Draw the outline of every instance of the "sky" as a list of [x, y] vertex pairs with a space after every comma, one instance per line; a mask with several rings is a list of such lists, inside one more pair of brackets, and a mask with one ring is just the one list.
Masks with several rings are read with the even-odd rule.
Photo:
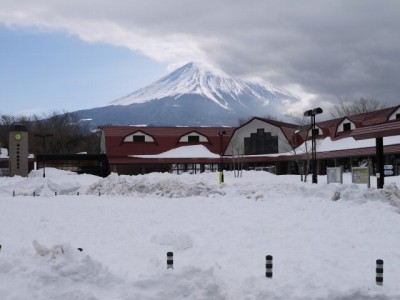
[[201, 62], [230, 76], [245, 79], [254, 79], [286, 89], [302, 97], [302, 101], [287, 113], [301, 112], [316, 106], [327, 107], [339, 99], [356, 100], [363, 97], [377, 100], [387, 106], [399, 105], [400, 83], [400, 3], [395, 0], [375, 1], [369, 0], [316, 0], [290, 1], [254, 0], [244, 1], [234, 0], [204, 1], [184, 0], [113, 0], [62, 1], [46, 0], [0, 0], [0, 114], [30, 114], [53, 110], [71, 111], [101, 106], [149, 84], [189, 61]]

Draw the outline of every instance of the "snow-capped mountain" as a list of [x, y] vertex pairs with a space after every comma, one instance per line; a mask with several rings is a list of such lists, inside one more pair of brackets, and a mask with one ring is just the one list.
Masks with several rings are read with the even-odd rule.
[[257, 83], [253, 83], [227, 77], [218, 76], [213, 73], [200, 64], [191, 62], [183, 66], [145, 88], [140, 89], [126, 96], [111, 102], [110, 105], [128, 105], [146, 102], [150, 100], [161, 99], [168, 97], [173, 97], [178, 98], [187, 94], [196, 94], [207, 98], [228, 111], [231, 107], [230, 102], [235, 101], [246, 107], [246, 103], [242, 103], [242, 99], [251, 97], [260, 100], [262, 104], [276, 98], [285, 98], [293, 100], [294, 95], [282, 89], [272, 87], [267, 87]]
[[198, 63], [188, 63], [155, 82], [124, 97], [117, 99], [102, 107], [78, 112], [82, 118], [92, 118], [97, 125], [104, 123], [123, 125], [139, 124], [156, 125], [185, 125], [189, 126], [210, 125], [227, 125], [234, 126], [238, 125], [238, 120], [254, 116], [279, 115], [279, 112], [285, 111], [283, 107], [300, 100], [299, 98], [284, 89], [218, 75]]

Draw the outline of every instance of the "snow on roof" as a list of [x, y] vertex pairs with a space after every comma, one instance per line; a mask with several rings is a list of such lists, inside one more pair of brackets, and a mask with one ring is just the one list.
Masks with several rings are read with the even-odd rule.
[[[317, 141], [317, 151], [319, 152], [332, 151], [350, 149], [354, 149], [372, 147], [376, 147], [376, 142], [374, 138], [371, 139], [361, 140], [358, 141], [351, 137], [344, 138], [339, 140], [332, 141], [330, 137], [321, 140], [319, 145]], [[385, 146], [389, 145], [400, 144], [400, 136], [392, 136], [390, 137], [385, 137], [383, 140]]]
[[8, 149], [4, 148], [0, 148], [0, 158], [8, 158]]
[[201, 145], [192, 145], [188, 146], [182, 146], [162, 153], [154, 155], [129, 155], [129, 157], [144, 158], [219, 158], [219, 155], [211, 152], [205, 146]]

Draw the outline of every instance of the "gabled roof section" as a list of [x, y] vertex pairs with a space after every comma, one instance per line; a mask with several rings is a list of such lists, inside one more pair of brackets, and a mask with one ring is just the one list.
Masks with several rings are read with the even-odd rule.
[[203, 134], [199, 133], [197, 130], [193, 130], [179, 137], [178, 140], [179, 143], [186, 142], [188, 142], [188, 137], [191, 136], [198, 136], [199, 138], [199, 142], [201, 143], [205, 143], [210, 142], [209, 138]]
[[250, 120], [244, 124], [237, 128], [243, 127], [250, 123], [254, 120], [256, 119], [270, 124], [280, 128], [289, 142], [293, 140], [293, 137], [297, 134], [295, 133], [299, 130], [299, 126], [294, 124], [268, 119], [257, 117], [255, 117]]
[[319, 122], [315, 123], [323, 130], [325, 136], [330, 136], [332, 140], [335, 140], [349, 136], [350, 136], [352, 131], [340, 132], [340, 134], [337, 130], [338, 126], [346, 119], [353, 123], [357, 129], [362, 127], [382, 124], [388, 122], [390, 116], [397, 111], [400, 107], [400, 105], [397, 106], [383, 109], [371, 112], [343, 117]]
[[388, 118], [388, 121], [391, 121], [398, 120], [397, 115], [400, 114], [400, 106], [395, 107], [393, 108], [393, 112], [391, 113], [390, 114]]
[[145, 140], [145, 142], [155, 142], [155, 140], [153, 136], [145, 133], [141, 130], [137, 130], [133, 132], [132, 133], [127, 135], [123, 138], [123, 142], [134, 142], [134, 136], [144, 136]]
[[[130, 155], [156, 155], [176, 148], [178, 145], [179, 138], [193, 132], [196, 132], [201, 135], [207, 137], [209, 143], [202, 143], [206, 147], [213, 153], [219, 153], [220, 149], [220, 137], [217, 133], [223, 130], [227, 133], [223, 137], [223, 142], [225, 146], [228, 143], [235, 128], [229, 127], [159, 127], [127, 126], [101, 126], [100, 129], [102, 130], [104, 138], [105, 148], [109, 157], [127, 157]], [[156, 143], [121, 143], [125, 137], [138, 131], [153, 137]]]
[[360, 118], [363, 118], [361, 124], [362, 122], [362, 126], [366, 126], [377, 125], [382, 124], [388, 121], [390, 116], [391, 115], [400, 107], [398, 106], [394, 107], [392, 107], [374, 111], [358, 115], [356, 115]]
[[[335, 136], [336, 137], [340, 136], [342, 137], [351, 135], [352, 130], [353, 130], [360, 126], [359, 124], [359, 126], [348, 117], [343, 117], [336, 127]], [[344, 124], [348, 124], [346, 123], [350, 123], [350, 130], [345, 130], [344, 125]]]

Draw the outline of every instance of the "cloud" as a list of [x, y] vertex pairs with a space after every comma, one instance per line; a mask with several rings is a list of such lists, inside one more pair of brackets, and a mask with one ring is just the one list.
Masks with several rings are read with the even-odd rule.
[[339, 97], [353, 99], [363, 97], [377, 99], [389, 105], [399, 104], [400, 52], [400, 40], [397, 35], [400, 24], [400, 6], [397, 1], [347, 0], [262, 1], [256, 0], [243, 1], [237, 0], [202, 1], [182, 0], [131, 0], [62, 1], [44, 0], [3, 0], [0, 16], [0, 21], [10, 26], [34, 26], [51, 30], [63, 30], [75, 35], [88, 42], [101, 42], [126, 47], [157, 60], [176, 65], [195, 60], [210, 64], [230, 75], [245, 78], [258, 78], [282, 87], [296, 86], [305, 96], [306, 105], [316, 105], [324, 102], [335, 101]]

